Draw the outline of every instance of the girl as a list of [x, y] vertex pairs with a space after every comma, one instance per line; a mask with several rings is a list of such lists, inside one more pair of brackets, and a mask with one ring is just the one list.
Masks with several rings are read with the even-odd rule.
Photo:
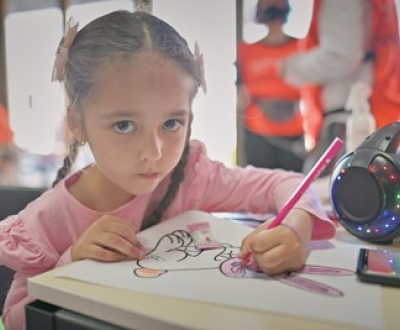
[[[278, 170], [263, 170], [250, 167], [228, 169], [223, 164], [208, 160], [203, 143], [190, 140], [190, 128], [193, 116], [191, 105], [199, 87], [205, 87], [202, 58], [197, 50], [193, 56], [186, 42], [170, 25], [151, 15], [141, 12], [117, 11], [96, 19], [79, 31], [73, 22], [61, 43], [55, 63], [54, 78], [63, 81], [67, 98], [67, 123], [73, 137], [70, 149], [53, 187], [19, 213], [0, 223], [0, 262], [17, 271], [5, 305], [4, 319], [7, 330], [24, 329], [24, 306], [33, 299], [27, 295], [27, 278], [77, 260], [89, 258], [106, 262], [118, 261], [127, 257], [142, 259], [146, 252], [136, 237], [137, 232], [187, 210], [196, 209], [210, 212], [227, 211], [246, 211], [254, 213], [278, 212], [302, 180], [302, 175]], [[240, 256], [249, 252], [265, 273], [274, 274], [301, 267], [307, 256], [307, 246], [311, 239], [327, 239], [333, 237], [335, 228], [325, 215], [318, 200], [311, 191], [301, 199], [280, 227], [264, 232], [265, 224], [244, 239]], [[69, 174], [80, 145], [90, 145], [95, 162], [83, 170]]]

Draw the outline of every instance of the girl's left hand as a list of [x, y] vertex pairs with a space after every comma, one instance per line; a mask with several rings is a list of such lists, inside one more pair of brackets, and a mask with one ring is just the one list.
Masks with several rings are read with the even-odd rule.
[[308, 246], [311, 239], [314, 221], [313, 216], [303, 210], [297, 209], [293, 209], [289, 213], [282, 223], [282, 224], [272, 229], [267, 229], [272, 220], [268, 221], [261, 225], [254, 231], [244, 238], [239, 256], [240, 259], [250, 252], [252, 259], [256, 261], [261, 269], [268, 275], [276, 275], [284, 272], [298, 269], [303, 266], [308, 255]]

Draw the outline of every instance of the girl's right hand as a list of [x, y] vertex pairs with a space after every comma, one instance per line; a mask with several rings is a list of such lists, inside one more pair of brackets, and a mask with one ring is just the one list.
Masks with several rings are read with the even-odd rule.
[[143, 259], [145, 256], [145, 249], [137, 238], [135, 229], [132, 224], [125, 220], [111, 215], [104, 215], [97, 220], [83, 232], [83, 233], [75, 242], [71, 248], [71, 257], [73, 261], [84, 259], [93, 259], [101, 261], [110, 262], [119, 261], [129, 257], [136, 259]]

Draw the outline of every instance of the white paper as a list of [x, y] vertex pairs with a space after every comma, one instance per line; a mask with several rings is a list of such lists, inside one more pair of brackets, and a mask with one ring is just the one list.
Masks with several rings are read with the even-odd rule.
[[[312, 274], [305, 272], [294, 273], [288, 278], [268, 278], [263, 274], [246, 271], [244, 277], [240, 277], [243, 273], [234, 273], [238, 268], [230, 264], [238, 251], [242, 240], [252, 229], [217, 218], [207, 213], [196, 211], [190, 211], [142, 232], [138, 234], [139, 239], [148, 249], [148, 259], [137, 262], [132, 260], [114, 263], [105, 263], [87, 260], [74, 263], [59, 272], [56, 276], [66, 277], [118, 288], [159, 295], [227, 305], [249, 309], [289, 314], [302, 317], [356, 325], [377, 329], [383, 327], [382, 295], [380, 286], [361, 283], [357, 279], [354, 272], [356, 267], [358, 253], [360, 246], [350, 245], [337, 241], [313, 242], [311, 253], [306, 263], [310, 269], [324, 274]], [[210, 223], [212, 235], [215, 239], [224, 244], [224, 248], [201, 251], [196, 249], [187, 229], [187, 224], [205, 221]]]

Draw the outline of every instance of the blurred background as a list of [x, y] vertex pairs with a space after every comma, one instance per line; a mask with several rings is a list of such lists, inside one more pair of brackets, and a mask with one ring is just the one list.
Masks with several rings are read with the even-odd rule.
[[[254, 23], [256, 0], [154, 0], [150, 1], [116, 0], [0, 0], [0, 13], [3, 18], [0, 30], [0, 101], [8, 111], [9, 119], [14, 135], [14, 142], [18, 149], [18, 160], [15, 164], [14, 173], [11, 179], [0, 184], [18, 185], [36, 187], [47, 187], [51, 185], [65, 152], [64, 147], [65, 126], [63, 126], [64, 102], [62, 89], [59, 83], [50, 81], [55, 52], [64, 30], [64, 23], [72, 15], [83, 26], [95, 17], [117, 9], [135, 10], [137, 5], [147, 6], [155, 14], [173, 25], [187, 40], [193, 46], [196, 40], [204, 54], [207, 85], [208, 92], [205, 96], [200, 92], [194, 104], [195, 119], [192, 130], [192, 136], [201, 140], [206, 144], [210, 157], [223, 162], [229, 166], [237, 164], [236, 152], [238, 142], [236, 116], [236, 53], [237, 41], [241, 39], [251, 42], [261, 38], [265, 33], [265, 26]], [[306, 34], [310, 22], [313, 0], [292, 0], [289, 20], [285, 27], [287, 34], [300, 38]], [[91, 160], [90, 150], [84, 150], [78, 163], [82, 166]]]

